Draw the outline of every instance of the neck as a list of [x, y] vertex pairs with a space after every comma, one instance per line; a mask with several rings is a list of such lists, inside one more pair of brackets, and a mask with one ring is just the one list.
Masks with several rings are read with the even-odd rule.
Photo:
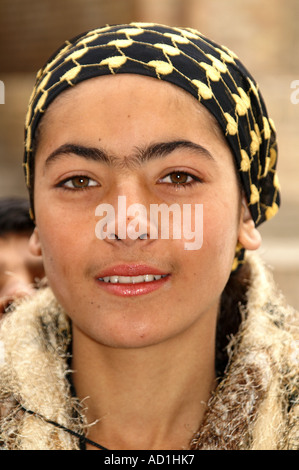
[[215, 386], [215, 347], [214, 324], [210, 331], [193, 329], [191, 336], [196, 336], [196, 341], [190, 337], [190, 332], [185, 332], [185, 338], [173, 338], [166, 342], [142, 348], [132, 349], [120, 349], [108, 347], [93, 341], [73, 325], [73, 357], [74, 383], [78, 398], [83, 400], [86, 407], [86, 419], [89, 424], [96, 422], [90, 429], [87, 437], [112, 450], [163, 449], [179, 449], [188, 448], [189, 442], [201, 423], [211, 393]]

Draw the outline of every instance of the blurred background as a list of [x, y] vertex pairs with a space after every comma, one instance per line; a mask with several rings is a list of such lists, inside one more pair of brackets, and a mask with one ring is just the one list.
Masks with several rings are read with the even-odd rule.
[[156, 22], [177, 26], [193, 27], [217, 42], [225, 45], [237, 53], [258, 82], [266, 101], [270, 116], [274, 119], [278, 133], [279, 149], [279, 172], [283, 198], [281, 210], [275, 218], [260, 229], [263, 236], [262, 255], [274, 270], [274, 276], [289, 302], [299, 310], [299, 104], [292, 103], [291, 96], [294, 91], [291, 87], [292, 82], [299, 79], [299, 0], [100, 0], [0, 0], [0, 79], [5, 85], [5, 103], [0, 105], [0, 196], [22, 195], [27, 196], [21, 164], [23, 151], [23, 126], [27, 105], [34, 81], [35, 74], [53, 52], [66, 40], [88, 29], [109, 24], [127, 23], [131, 21]]

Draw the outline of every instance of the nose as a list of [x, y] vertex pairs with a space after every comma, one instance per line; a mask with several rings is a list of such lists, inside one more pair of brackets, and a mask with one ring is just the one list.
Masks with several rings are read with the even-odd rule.
[[115, 229], [111, 226], [109, 232], [108, 239], [111, 240], [119, 241], [129, 246], [133, 245], [138, 241], [144, 241], [150, 239], [150, 231], [148, 230], [146, 225], [142, 225], [139, 220], [132, 217], [127, 217], [125, 225], [118, 221], [115, 225]]
[[130, 246], [140, 242], [144, 245], [150, 243], [158, 237], [154, 235], [157, 233], [156, 227], [152, 223], [150, 219], [150, 212], [145, 205], [138, 203], [134, 203], [128, 206], [126, 196], [118, 196], [118, 201], [116, 211], [114, 207], [106, 204], [97, 207], [96, 215], [102, 215], [105, 211], [107, 216], [98, 223], [96, 233], [97, 237], [105, 240], [110, 243], [122, 243], [123, 245]]

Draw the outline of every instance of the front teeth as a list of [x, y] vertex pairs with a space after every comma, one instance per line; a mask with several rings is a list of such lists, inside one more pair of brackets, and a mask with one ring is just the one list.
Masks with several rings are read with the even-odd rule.
[[118, 275], [103, 277], [104, 278], [99, 278], [100, 281], [107, 283], [111, 283], [116, 284], [118, 283], [123, 284], [127, 283], [129, 284], [133, 284], [147, 282], [151, 282], [166, 277], [166, 275], [157, 275], [145, 274], [147, 275], [133, 276], [116, 276]]

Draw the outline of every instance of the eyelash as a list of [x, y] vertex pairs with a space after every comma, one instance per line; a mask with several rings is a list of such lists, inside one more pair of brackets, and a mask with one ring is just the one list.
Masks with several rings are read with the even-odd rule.
[[[65, 179], [56, 186], [67, 191], [80, 191], [87, 190], [93, 187], [100, 186], [94, 180], [84, 175], [75, 175], [75, 176]], [[170, 173], [159, 179], [159, 182], [174, 175], [186, 176], [188, 180], [188, 178], [192, 178], [192, 181], [187, 182], [183, 183], [178, 181], [179, 182], [168, 182], [163, 184], [170, 185], [177, 188], [182, 188], [186, 189], [198, 183], [202, 183], [202, 180], [194, 175], [184, 171], [174, 171]], [[65, 183], [74, 182], [75, 179], [83, 179], [87, 180], [87, 183], [93, 182], [97, 184], [94, 184], [83, 187], [67, 187]]]
[[202, 180], [198, 177], [187, 172], [183, 171], [171, 171], [173, 172], [169, 173], [159, 180], [160, 181], [165, 179], [166, 178], [171, 177], [171, 175], [183, 175], [189, 177], [187, 178], [192, 178], [192, 181], [187, 182], [183, 183], [178, 181], [179, 182], [171, 182], [165, 183], [171, 185], [177, 188], [178, 187], [186, 189], [189, 187], [193, 186], [193, 185], [198, 183], [202, 183]]
[[[57, 186], [58, 187], [64, 190], [69, 191], [82, 191], [87, 190], [93, 187], [99, 186], [99, 185], [96, 181], [91, 178], [84, 175], [76, 175], [74, 176], [66, 179], [60, 182]], [[93, 182], [96, 183], [85, 187], [67, 187], [65, 183], [74, 182], [75, 179], [82, 179], [87, 180], [87, 183]]]

